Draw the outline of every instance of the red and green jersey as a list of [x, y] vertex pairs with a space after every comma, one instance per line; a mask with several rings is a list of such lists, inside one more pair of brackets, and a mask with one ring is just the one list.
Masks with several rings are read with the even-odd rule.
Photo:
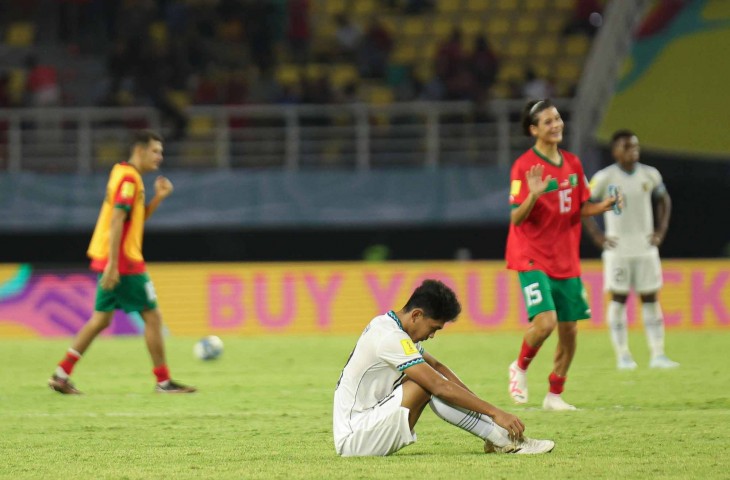
[[549, 175], [552, 177], [544, 194], [539, 197], [532, 210], [525, 220], [518, 226], [511, 224], [508, 237], [506, 253], [507, 268], [519, 271], [541, 270], [550, 277], [560, 279], [580, 276], [579, 247], [581, 232], [581, 206], [590, 198], [590, 192], [580, 159], [570, 152], [559, 150], [561, 161], [559, 165], [553, 164], [533, 147], [515, 161], [511, 171], [510, 201], [512, 209], [518, 207], [526, 198], [529, 192], [526, 179], [526, 172], [534, 165], [544, 165], [543, 178]]
[[87, 253], [91, 260], [91, 269], [100, 272], [104, 270], [108, 260], [110, 244], [110, 228], [113, 209], [122, 209], [128, 213], [123, 227], [119, 256], [119, 273], [124, 275], [145, 273], [145, 265], [142, 253], [142, 242], [145, 217], [145, 198], [144, 185], [140, 174], [130, 163], [122, 162], [114, 166], [110, 174], [105, 197]]

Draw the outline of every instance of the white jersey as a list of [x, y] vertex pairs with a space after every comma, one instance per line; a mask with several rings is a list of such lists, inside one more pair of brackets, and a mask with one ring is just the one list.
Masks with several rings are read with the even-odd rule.
[[339, 446], [353, 431], [358, 415], [387, 400], [395, 388], [401, 384], [404, 378], [404, 370], [411, 366], [424, 362], [423, 351], [420, 342], [416, 345], [403, 329], [400, 321], [393, 311], [374, 318], [363, 331], [342, 372], [335, 391], [333, 414], [334, 443]]
[[623, 196], [623, 211], [618, 215], [611, 211], [604, 213], [606, 236], [617, 239], [617, 246], [611, 250], [618, 255], [627, 256], [639, 256], [657, 251], [657, 247], [650, 245], [650, 237], [654, 231], [654, 223], [652, 203], [652, 196], [663, 196], [666, 192], [661, 175], [656, 168], [639, 163], [636, 163], [634, 171], [630, 173], [621, 169], [618, 164], [614, 164], [599, 171], [594, 175], [590, 183], [591, 193], [591, 200], [600, 201], [608, 197], [608, 185], [615, 185], [619, 187]]

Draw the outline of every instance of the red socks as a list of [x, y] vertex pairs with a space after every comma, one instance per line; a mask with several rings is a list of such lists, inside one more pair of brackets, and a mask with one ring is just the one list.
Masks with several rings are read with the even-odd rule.
[[518, 357], [517, 364], [518, 367], [523, 370], [527, 370], [531, 362], [537, 354], [541, 347], [542, 346], [530, 347], [523, 339], [523, 341], [520, 353]]
[[552, 372], [549, 377], [550, 389], [550, 393], [554, 394], [559, 395], [563, 392], [565, 383], [567, 379], [567, 376], [560, 376]]
[[76, 362], [80, 359], [81, 355], [80, 353], [73, 349], [69, 348], [65, 356], [62, 360], [58, 365], [69, 377], [72, 372]]
[[161, 383], [170, 380], [170, 374], [167, 365], [164, 364], [157, 367], [153, 368], [153, 373], [157, 379], [157, 383]]

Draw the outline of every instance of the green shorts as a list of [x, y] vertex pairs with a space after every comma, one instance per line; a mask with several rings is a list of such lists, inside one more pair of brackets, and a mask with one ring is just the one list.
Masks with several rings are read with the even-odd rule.
[[590, 318], [591, 312], [587, 299], [587, 295], [580, 277], [576, 277], [565, 279], [556, 279], [548, 277], [543, 271], [534, 270], [532, 271], [518, 272], [529, 320], [531, 321], [537, 314], [548, 311], [556, 311], [558, 322], [576, 321]]
[[157, 300], [155, 290], [148, 274], [143, 272], [142, 274], [126, 275], [121, 275], [119, 284], [112, 290], [104, 290], [97, 282], [97, 289], [95, 307], [95, 311], [106, 312], [121, 309], [126, 313], [135, 312], [140, 312], [157, 308]]

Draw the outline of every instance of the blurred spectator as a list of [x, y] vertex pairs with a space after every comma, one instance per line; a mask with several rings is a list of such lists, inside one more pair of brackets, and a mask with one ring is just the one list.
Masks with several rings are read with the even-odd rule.
[[555, 90], [550, 81], [544, 78], [540, 78], [532, 68], [528, 68], [525, 75], [525, 81], [522, 86], [521, 91], [522, 97], [526, 100], [534, 100], [550, 98], [554, 96]]
[[346, 14], [340, 13], [334, 18], [337, 25], [337, 29], [335, 34], [336, 44], [336, 56], [340, 59], [346, 61], [354, 61], [362, 38], [362, 33]]
[[389, 56], [393, 47], [393, 38], [388, 30], [377, 17], [372, 17], [362, 41], [359, 54], [358, 65], [361, 75], [367, 78], [384, 78], [385, 72]]
[[407, 0], [405, 5], [404, 12], [407, 14], [420, 14], [427, 11], [433, 10], [435, 6], [435, 0]]
[[125, 81], [129, 76], [132, 70], [132, 65], [130, 55], [128, 51], [126, 42], [122, 40], [117, 40], [109, 53], [106, 64], [107, 70], [109, 77], [109, 88], [106, 96], [105, 103], [112, 104], [116, 104], [116, 98], [123, 89], [128, 90], [123, 87]]
[[577, 33], [583, 33], [589, 36], [593, 36], [603, 23], [602, 11], [603, 7], [601, 0], [575, 0], [572, 18], [563, 31], [564, 36]]
[[2, 71], [0, 74], [0, 108], [6, 108], [11, 106], [10, 83], [10, 74], [6, 71]]
[[309, 13], [309, 0], [289, 0], [288, 7], [288, 21], [287, 36], [289, 43], [291, 53], [295, 61], [301, 64], [306, 63], [309, 57], [309, 47], [311, 36]]
[[487, 91], [494, 83], [498, 73], [499, 65], [499, 61], [495, 53], [492, 49], [485, 35], [481, 34], [475, 38], [474, 49], [468, 61], [480, 89]]
[[29, 96], [30, 105], [36, 107], [50, 107], [60, 105], [61, 96], [61, 92], [58, 80], [58, 74], [57, 70], [54, 66], [45, 64], [39, 64], [36, 55], [29, 55], [25, 61], [25, 65], [27, 73], [26, 80], [26, 91]]
[[448, 39], [443, 42], [439, 47], [436, 54], [435, 65], [435, 71], [437, 76], [444, 82], [448, 82], [449, 78], [454, 76], [460, 72], [465, 61], [465, 54], [462, 42], [462, 33], [460, 28], [454, 27]]
[[91, 0], [59, 0], [59, 8], [58, 25], [59, 39], [70, 47], [76, 49], [87, 31], [88, 26], [91, 22], [89, 12]]

